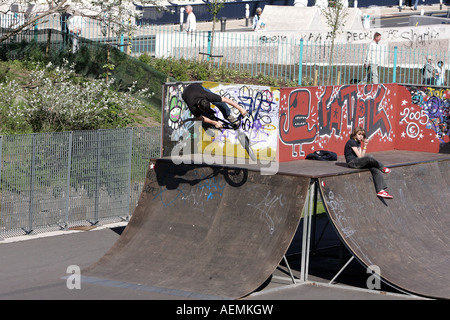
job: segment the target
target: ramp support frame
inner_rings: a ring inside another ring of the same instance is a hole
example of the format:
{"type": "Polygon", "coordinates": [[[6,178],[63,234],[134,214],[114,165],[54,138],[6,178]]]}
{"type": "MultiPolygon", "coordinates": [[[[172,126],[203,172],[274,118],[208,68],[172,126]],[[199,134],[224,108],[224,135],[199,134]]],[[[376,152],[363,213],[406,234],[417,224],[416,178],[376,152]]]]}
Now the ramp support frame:
{"type": "MultiPolygon", "coordinates": [[[[312,178],[310,182],[309,188],[303,214],[303,221],[302,244],[301,259],[300,282],[307,282],[309,273],[309,257],[312,250],[316,250],[315,235],[315,216],[317,212],[317,205],[319,189],[319,182],[317,178],[312,178]]],[[[335,280],[345,269],[355,257],[352,255],[348,261],[345,264],[331,280],[328,284],[332,284],[335,280]]]]}
{"type": "Polygon", "coordinates": [[[316,205],[317,199],[316,195],[317,187],[317,179],[311,179],[308,192],[307,199],[303,212],[303,234],[302,243],[301,262],[300,281],[304,282],[308,281],[309,259],[309,255],[311,244],[311,226],[312,216],[316,209],[316,205]]]}

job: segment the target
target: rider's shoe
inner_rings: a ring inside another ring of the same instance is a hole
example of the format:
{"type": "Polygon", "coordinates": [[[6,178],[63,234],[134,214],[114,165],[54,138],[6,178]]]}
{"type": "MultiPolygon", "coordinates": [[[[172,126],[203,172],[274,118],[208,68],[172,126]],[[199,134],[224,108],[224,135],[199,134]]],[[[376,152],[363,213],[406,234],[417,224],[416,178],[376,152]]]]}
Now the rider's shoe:
{"type": "Polygon", "coordinates": [[[227,120],[231,123],[234,128],[234,129],[238,129],[239,127],[239,122],[233,115],[229,115],[227,118],[227,120]]]}
{"type": "Polygon", "coordinates": [[[237,120],[234,116],[230,114],[227,118],[228,121],[232,123],[236,122],[237,120]]]}

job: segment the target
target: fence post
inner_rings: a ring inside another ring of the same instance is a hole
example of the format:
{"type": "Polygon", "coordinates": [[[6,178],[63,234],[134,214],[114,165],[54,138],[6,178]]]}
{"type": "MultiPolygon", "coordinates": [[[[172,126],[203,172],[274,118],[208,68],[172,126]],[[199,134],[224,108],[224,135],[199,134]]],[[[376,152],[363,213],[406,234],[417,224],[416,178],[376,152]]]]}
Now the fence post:
{"type": "Polygon", "coordinates": [[[120,35],[120,51],[123,52],[124,52],[124,35],[122,32],[120,35]]]}
{"type": "Polygon", "coordinates": [[[97,142],[96,173],[96,177],[95,198],[95,204],[94,219],[94,223],[90,222],[94,225],[98,223],[99,219],[99,209],[100,185],[101,163],[101,156],[102,134],[102,130],[100,129],[98,130],[97,131],[97,142]]]}
{"type": "Polygon", "coordinates": [[[30,196],[29,205],[29,221],[28,230],[23,230],[28,234],[30,234],[33,230],[33,217],[34,195],[34,190],[35,174],[35,170],[36,148],[36,137],[37,133],[33,133],[32,144],[32,149],[31,170],[30,185],[30,189],[29,198],[30,196]]]}
{"type": "MultiPolygon", "coordinates": [[[[1,182],[1,178],[3,165],[2,158],[2,148],[3,136],[0,136],[0,192],[2,188],[1,182]]],[[[1,191],[0,193],[0,204],[1,202],[1,191]]]]}
{"type": "Polygon", "coordinates": [[[393,71],[393,83],[396,83],[396,74],[397,62],[398,48],[396,45],[394,48],[394,54],[393,71]]]}
{"type": "Polygon", "coordinates": [[[66,198],[65,219],[65,230],[69,229],[68,228],[69,216],[70,194],[70,181],[71,165],[72,149],[73,139],[72,141],[73,131],[70,131],[69,134],[68,152],[67,171],[67,183],[66,198]]]}
{"type": "MultiPolygon", "coordinates": [[[[3,136],[0,136],[0,204],[2,201],[2,194],[1,190],[2,190],[1,176],[3,167],[2,156],[2,148],[3,136]]],[[[3,240],[0,236],[0,241],[3,240]]],[[[1,232],[0,234],[1,236],[1,232]]]]}
{"type": "Polygon", "coordinates": [[[299,64],[299,75],[298,84],[299,86],[302,85],[302,70],[303,52],[303,42],[304,42],[303,38],[301,39],[300,40],[300,47],[299,64]]]}
{"type": "Polygon", "coordinates": [[[34,39],[37,43],[38,42],[39,28],[39,20],[36,20],[33,25],[34,33],[34,39]]]}
{"type": "Polygon", "coordinates": [[[131,181],[132,159],[133,141],[133,128],[130,128],[129,131],[130,138],[129,143],[129,155],[128,174],[128,197],[127,195],[128,203],[127,208],[126,219],[128,222],[130,215],[131,193],[131,186],[132,188],[131,181]]]}
{"type": "Polygon", "coordinates": [[[211,53],[211,48],[212,36],[212,32],[210,31],[208,31],[208,35],[207,42],[208,40],[207,46],[208,44],[207,51],[207,61],[209,61],[211,53]]]}

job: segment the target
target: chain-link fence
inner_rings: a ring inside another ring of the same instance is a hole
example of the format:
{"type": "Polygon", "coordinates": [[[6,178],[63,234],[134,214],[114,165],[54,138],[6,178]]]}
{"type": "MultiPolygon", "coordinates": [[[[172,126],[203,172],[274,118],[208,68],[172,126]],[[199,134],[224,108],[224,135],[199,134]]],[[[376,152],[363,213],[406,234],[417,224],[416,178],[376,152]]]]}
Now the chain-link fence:
{"type": "Polygon", "coordinates": [[[1,192],[0,225],[0,237],[6,237],[69,228],[77,226],[87,226],[99,223],[106,223],[128,219],[133,212],[142,189],[149,159],[160,156],[160,127],[142,127],[121,129],[52,133],[39,133],[23,135],[0,136],[1,192]]]}

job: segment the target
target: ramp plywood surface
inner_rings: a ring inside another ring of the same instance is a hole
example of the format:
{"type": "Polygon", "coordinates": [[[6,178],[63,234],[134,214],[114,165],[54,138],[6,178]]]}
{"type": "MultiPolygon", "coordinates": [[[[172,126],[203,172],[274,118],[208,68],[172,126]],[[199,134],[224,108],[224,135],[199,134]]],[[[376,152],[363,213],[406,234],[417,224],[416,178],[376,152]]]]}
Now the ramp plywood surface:
{"type": "Polygon", "coordinates": [[[382,200],[376,196],[371,175],[368,171],[318,179],[323,198],[330,217],[336,230],[346,245],[365,266],[375,265],[379,268],[381,277],[398,287],[416,294],[438,298],[450,299],[450,216],[448,207],[450,196],[450,160],[445,160],[392,168],[392,173],[385,175],[389,193],[395,197],[391,200],[382,200]]]}
{"type": "Polygon", "coordinates": [[[158,160],[154,168],[149,167],[144,188],[135,211],[127,227],[113,247],[94,265],[83,272],[83,275],[149,286],[222,297],[237,298],[247,295],[263,284],[276,268],[290,244],[301,217],[310,178],[278,175],[262,176],[259,172],[242,169],[190,164],[174,165],[171,161],[158,160]]]}

